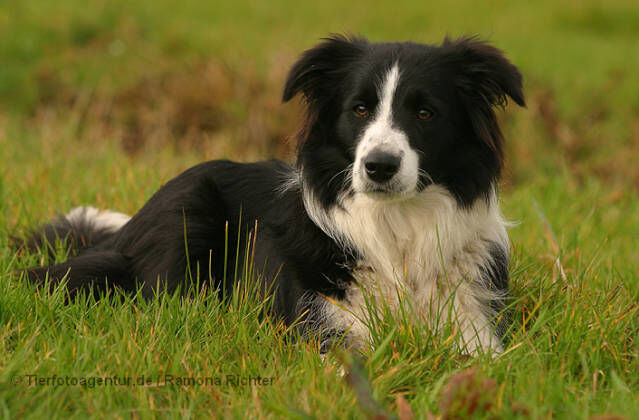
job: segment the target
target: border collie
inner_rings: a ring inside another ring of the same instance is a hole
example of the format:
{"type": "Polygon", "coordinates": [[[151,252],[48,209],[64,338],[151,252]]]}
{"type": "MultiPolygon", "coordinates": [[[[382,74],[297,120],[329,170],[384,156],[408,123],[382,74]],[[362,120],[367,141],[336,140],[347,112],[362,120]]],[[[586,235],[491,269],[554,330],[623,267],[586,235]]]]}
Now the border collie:
{"type": "Polygon", "coordinates": [[[300,320],[308,327],[342,337],[349,345],[364,346],[371,341],[365,320],[367,292],[386,301],[395,310],[406,297],[420,320],[437,331],[443,314],[453,313],[463,352],[501,351],[505,324],[501,315],[508,289],[509,242],[497,200],[497,185],[502,167],[503,139],[493,108],[505,105],[507,97],[524,107],[521,73],[499,50],[475,38],[445,39],[440,46],[414,43],[372,43],[363,38],[332,36],[305,52],[291,68],[282,94],[285,102],[301,93],[307,106],[294,166],[277,160],[243,164],[219,160],[199,164],[168,182],[133,216],[81,206],[41,227],[28,241],[29,246],[47,248],[58,238],[68,238],[73,257],[59,264],[28,269],[28,279],[41,285],[47,277],[53,286],[64,280],[70,291],[101,291],[113,287],[150,296],[159,290],[185,289],[188,269],[215,290],[232,290],[238,258],[232,237],[253,245],[254,266],[261,269],[260,288],[274,292],[273,311],[289,324],[300,320]]]}

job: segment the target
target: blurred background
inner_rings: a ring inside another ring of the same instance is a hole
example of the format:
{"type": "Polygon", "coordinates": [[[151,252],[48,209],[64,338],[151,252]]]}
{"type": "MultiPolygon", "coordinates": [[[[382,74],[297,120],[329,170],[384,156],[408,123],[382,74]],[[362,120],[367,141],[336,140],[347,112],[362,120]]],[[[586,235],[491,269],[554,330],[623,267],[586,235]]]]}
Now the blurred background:
{"type": "Polygon", "coordinates": [[[639,4],[634,0],[432,2],[302,1],[102,0],[5,0],[0,2],[0,204],[5,226],[26,226],[74,205],[91,204],[133,213],[161,184],[196,162],[216,158],[251,160],[273,157],[293,160],[294,146],[291,138],[300,123],[301,103],[281,104],[281,90],[288,69],[298,54],[331,32],[361,34],[374,41],[399,40],[438,43],[447,35],[477,34],[502,50],[523,72],[528,108],[507,107],[500,115],[508,145],[507,166],[502,186],[506,217],[523,223],[512,230],[517,246],[551,254],[562,252],[567,260],[583,251],[633,262],[639,229],[637,202],[639,177],[639,4]],[[613,241],[615,248],[602,246],[613,241]]]}

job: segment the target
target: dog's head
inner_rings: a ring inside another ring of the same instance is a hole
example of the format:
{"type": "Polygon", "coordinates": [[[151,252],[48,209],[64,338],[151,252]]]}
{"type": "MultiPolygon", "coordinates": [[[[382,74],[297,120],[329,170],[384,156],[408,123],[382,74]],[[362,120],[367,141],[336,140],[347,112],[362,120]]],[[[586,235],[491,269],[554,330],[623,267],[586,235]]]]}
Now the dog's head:
{"type": "Polygon", "coordinates": [[[478,197],[486,196],[499,176],[502,165],[502,137],[493,108],[505,104],[507,96],[520,105],[524,105],[521,73],[495,48],[474,38],[447,39],[439,46],[410,43],[371,43],[364,39],[333,36],[304,53],[291,70],[282,97],[286,102],[300,92],[307,102],[306,122],[300,133],[298,163],[302,170],[305,186],[312,189],[315,197],[326,207],[336,203],[345,195],[364,194],[379,200],[395,200],[413,197],[433,183],[442,186],[450,191],[461,206],[471,205],[478,197]]]}

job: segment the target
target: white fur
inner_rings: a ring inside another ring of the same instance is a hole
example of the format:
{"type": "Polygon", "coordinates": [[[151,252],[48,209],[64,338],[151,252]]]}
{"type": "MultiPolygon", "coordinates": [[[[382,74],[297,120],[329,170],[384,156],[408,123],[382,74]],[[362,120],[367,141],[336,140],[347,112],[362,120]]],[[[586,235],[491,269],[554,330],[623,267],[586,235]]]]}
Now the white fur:
{"type": "Polygon", "coordinates": [[[130,220],[130,216],[118,212],[107,210],[101,211],[91,206],[84,207],[80,206],[73,209],[66,214],[65,217],[71,224],[90,223],[93,228],[101,230],[103,229],[114,232],[118,230],[130,220]]]}
{"type": "Polygon", "coordinates": [[[376,188],[367,177],[364,167],[364,160],[369,153],[376,149],[392,154],[401,158],[400,167],[397,174],[389,181],[397,192],[411,192],[416,189],[418,180],[419,160],[417,153],[410,146],[406,134],[394,126],[392,116],[393,100],[400,78],[399,66],[395,63],[388,72],[378,90],[378,95],[380,99],[373,121],[367,126],[357,145],[353,167],[352,182],[355,191],[362,192],[367,190],[371,187],[376,188]]]}
{"type": "Polygon", "coordinates": [[[490,242],[498,243],[508,253],[508,239],[494,192],[488,203],[481,199],[468,209],[460,208],[451,194],[442,186],[432,185],[414,197],[399,201],[380,201],[360,193],[341,200],[340,206],[334,206],[326,213],[308,190],[304,188],[304,201],[308,214],[323,231],[343,245],[356,249],[364,257],[354,274],[359,283],[350,286],[343,301],[323,300],[323,318],[328,325],[339,330],[348,330],[348,339],[353,344],[362,346],[368,341],[369,335],[364,321],[365,317],[364,289],[378,300],[386,300],[391,308],[398,308],[400,295],[405,292],[416,315],[436,330],[446,320],[450,301],[453,305],[452,311],[463,339],[462,349],[473,354],[480,347],[485,350],[501,351],[501,346],[493,331],[484,299],[501,298],[472,280],[479,279],[481,266],[490,260],[490,242]]]}

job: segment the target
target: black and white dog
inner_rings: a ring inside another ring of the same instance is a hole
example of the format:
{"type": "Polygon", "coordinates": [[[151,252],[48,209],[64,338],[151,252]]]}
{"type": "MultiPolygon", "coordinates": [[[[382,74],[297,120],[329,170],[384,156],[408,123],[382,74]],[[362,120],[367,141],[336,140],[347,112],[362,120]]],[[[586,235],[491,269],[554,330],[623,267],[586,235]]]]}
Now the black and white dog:
{"type": "Polygon", "coordinates": [[[462,339],[461,350],[472,353],[479,349],[500,351],[503,324],[498,316],[508,292],[509,241],[498,206],[497,184],[502,166],[503,140],[493,107],[505,104],[507,96],[524,106],[521,73],[497,49],[474,38],[446,39],[440,46],[411,43],[371,43],[364,39],[332,36],[304,53],[291,69],[283,94],[284,102],[301,93],[308,107],[300,134],[297,161],[294,166],[278,161],[239,163],[218,160],[197,165],[168,182],[133,217],[82,206],[42,227],[30,240],[31,246],[46,246],[57,238],[68,238],[75,255],[61,264],[28,269],[29,280],[41,282],[48,276],[54,285],[66,278],[69,289],[101,290],[114,286],[129,292],[141,286],[143,295],[184,286],[188,268],[218,290],[233,288],[236,255],[233,238],[240,237],[254,242],[254,266],[262,271],[261,288],[274,290],[274,312],[290,324],[301,317],[306,326],[343,335],[348,343],[361,346],[370,339],[364,317],[365,295],[369,292],[396,308],[401,296],[407,297],[419,319],[437,329],[443,314],[453,313],[462,339]]]}

